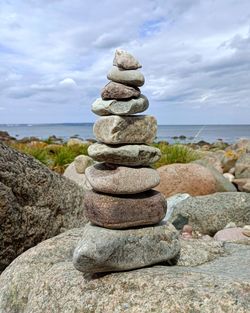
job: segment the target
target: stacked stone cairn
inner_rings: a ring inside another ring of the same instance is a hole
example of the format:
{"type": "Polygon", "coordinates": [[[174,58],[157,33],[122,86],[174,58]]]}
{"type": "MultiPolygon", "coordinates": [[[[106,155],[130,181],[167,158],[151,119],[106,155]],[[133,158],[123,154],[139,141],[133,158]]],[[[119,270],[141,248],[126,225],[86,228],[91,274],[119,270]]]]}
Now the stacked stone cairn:
{"type": "Polygon", "coordinates": [[[162,194],[152,189],[160,183],[159,173],[150,166],[161,157],[160,150],[149,145],[154,140],[157,130],[157,120],[152,116],[135,114],[145,111],[149,105],[148,99],[140,93],[139,87],[144,84],[144,75],[138,70],[141,66],[137,60],[128,52],[121,50],[116,50],[112,68],[107,76],[110,81],[103,89],[101,95],[92,105],[92,111],[101,117],[94,125],[94,133],[98,141],[89,147],[88,153],[95,160],[101,162],[87,168],[85,172],[86,177],[93,189],[85,194],[85,203],[86,215],[90,222],[85,226],[82,239],[75,250],[73,258],[74,265],[79,271],[91,273],[128,270],[168,261],[176,257],[180,249],[177,230],[170,224],[162,221],[166,213],[166,201],[162,194]]]}

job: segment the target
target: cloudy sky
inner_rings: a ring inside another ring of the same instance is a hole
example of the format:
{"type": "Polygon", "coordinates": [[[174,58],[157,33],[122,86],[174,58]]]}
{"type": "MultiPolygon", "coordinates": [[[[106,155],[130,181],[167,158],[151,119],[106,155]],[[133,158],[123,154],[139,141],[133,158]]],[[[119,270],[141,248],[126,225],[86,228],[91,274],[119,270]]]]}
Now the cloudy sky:
{"type": "Polygon", "coordinates": [[[250,0],[99,0],[95,1],[85,0],[0,0],[0,123],[47,123],[70,122],[93,122],[96,118],[90,109],[91,103],[99,96],[101,88],[107,83],[106,74],[111,66],[115,49],[122,48],[134,54],[142,64],[146,82],[141,91],[149,98],[150,107],[147,113],[155,115],[160,124],[250,124],[250,0]]]}

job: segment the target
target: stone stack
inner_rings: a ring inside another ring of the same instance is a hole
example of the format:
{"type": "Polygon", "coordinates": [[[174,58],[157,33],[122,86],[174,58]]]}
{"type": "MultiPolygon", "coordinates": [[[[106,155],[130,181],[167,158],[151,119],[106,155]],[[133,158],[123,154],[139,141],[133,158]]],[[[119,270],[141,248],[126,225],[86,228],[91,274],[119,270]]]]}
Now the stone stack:
{"type": "Polygon", "coordinates": [[[157,129],[157,121],[153,116],[141,115],[133,115],[145,111],[149,105],[148,99],[141,93],[139,88],[144,84],[144,75],[138,70],[141,66],[137,60],[128,52],[117,49],[112,68],[107,76],[110,81],[102,90],[101,97],[92,104],[92,111],[102,117],[94,124],[94,133],[98,142],[90,146],[88,152],[91,157],[97,161],[102,162],[87,168],[85,174],[93,190],[86,193],[85,198],[86,215],[91,224],[86,225],[82,240],[75,250],[73,262],[77,269],[84,272],[96,272],[117,271],[138,268],[169,260],[175,257],[180,249],[176,229],[170,224],[161,222],[166,213],[166,201],[162,194],[152,189],[158,185],[160,181],[159,173],[149,166],[158,160],[161,155],[160,150],[148,145],[154,141],[157,129]]]}

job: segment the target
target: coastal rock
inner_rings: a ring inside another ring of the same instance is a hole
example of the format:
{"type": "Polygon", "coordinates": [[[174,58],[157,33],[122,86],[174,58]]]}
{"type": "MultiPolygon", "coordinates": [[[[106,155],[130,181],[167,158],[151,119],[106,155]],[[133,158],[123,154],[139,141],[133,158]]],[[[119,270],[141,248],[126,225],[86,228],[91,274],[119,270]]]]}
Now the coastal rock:
{"type": "Polygon", "coordinates": [[[216,183],[216,191],[219,192],[233,192],[237,191],[236,187],[226,178],[217,170],[212,166],[208,164],[202,160],[198,160],[191,162],[194,164],[198,164],[204,167],[208,170],[210,171],[214,178],[216,183]]]}
{"type": "Polygon", "coordinates": [[[250,237],[250,225],[246,225],[243,227],[243,231],[242,231],[245,236],[250,237]]]}
{"type": "Polygon", "coordinates": [[[104,145],[106,144],[95,143],[88,148],[88,154],[94,159],[98,161],[103,162],[123,165],[132,166],[146,166],[152,164],[156,162],[160,159],[161,155],[160,149],[153,147],[145,145],[132,145],[112,146],[104,145]]]}
{"type": "Polygon", "coordinates": [[[114,82],[110,82],[104,87],[101,93],[101,96],[103,100],[109,100],[111,99],[122,100],[134,98],[138,98],[140,96],[140,92],[139,88],[135,87],[128,86],[118,83],[114,82]]]}
{"type": "Polygon", "coordinates": [[[119,115],[129,115],[138,113],[143,112],[148,108],[149,104],[148,99],[143,95],[142,94],[139,98],[133,99],[127,101],[109,100],[102,100],[102,98],[98,98],[92,105],[92,112],[93,112],[98,115],[103,116],[112,115],[110,114],[119,115]]]}
{"type": "Polygon", "coordinates": [[[113,116],[101,117],[94,125],[93,131],[98,141],[108,144],[134,144],[138,143],[143,144],[145,143],[148,144],[152,143],[155,138],[157,130],[157,123],[156,119],[152,116],[142,115],[137,116],[128,116],[124,117],[118,116],[113,116]]]}
{"type": "Polygon", "coordinates": [[[226,193],[217,193],[204,196],[190,197],[175,206],[175,208],[169,220],[177,229],[181,230],[184,225],[188,224],[192,226],[194,231],[198,231],[202,234],[207,234],[212,236],[217,232],[225,227],[229,222],[233,221],[240,227],[250,223],[250,193],[228,192],[226,193]]]}
{"type": "Polygon", "coordinates": [[[237,227],[235,228],[231,228],[223,229],[219,231],[215,234],[214,239],[218,241],[225,241],[229,242],[245,240],[250,240],[250,238],[249,238],[243,234],[243,228],[237,227]]]}
{"type": "Polygon", "coordinates": [[[92,191],[86,193],[84,202],[86,210],[86,216],[89,221],[97,225],[107,228],[118,229],[131,227],[157,224],[164,218],[167,207],[164,196],[158,192],[153,190],[151,190],[146,192],[134,195],[124,196],[119,195],[115,196],[97,193],[92,191]]]}
{"type": "Polygon", "coordinates": [[[47,167],[30,156],[17,151],[12,148],[7,146],[0,142],[0,219],[1,223],[0,238],[0,272],[13,260],[19,255],[31,247],[46,239],[54,236],[70,228],[77,227],[86,223],[84,211],[84,191],[73,182],[52,171],[47,167]]]}
{"type": "Polygon", "coordinates": [[[74,159],[74,163],[76,171],[79,174],[84,174],[87,167],[88,167],[94,164],[94,163],[93,159],[88,156],[84,155],[79,155],[74,159]]]}
{"type": "Polygon", "coordinates": [[[159,184],[160,179],[159,175],[157,171],[151,168],[143,167],[139,168],[125,167],[121,166],[102,163],[97,164],[87,168],[85,172],[86,177],[94,190],[100,192],[111,194],[133,194],[140,193],[155,187],[159,184]]]}
{"type": "Polygon", "coordinates": [[[180,245],[178,239],[178,233],[172,225],[163,223],[156,226],[123,230],[114,230],[103,228],[89,224],[85,226],[82,237],[74,252],[73,259],[73,263],[76,269],[82,272],[93,273],[116,271],[121,271],[139,268],[170,260],[177,256],[180,250],[180,245]]]}
{"type": "Polygon", "coordinates": [[[165,217],[164,218],[165,221],[169,221],[168,220],[173,212],[176,205],[191,196],[187,193],[179,193],[167,198],[166,200],[167,204],[167,213],[165,217]]]}
{"type": "Polygon", "coordinates": [[[233,182],[236,186],[237,184],[238,190],[239,190],[243,192],[250,192],[250,178],[240,178],[238,179],[234,179],[233,182]]]}
{"type": "Polygon", "coordinates": [[[12,140],[16,141],[16,138],[9,135],[9,133],[5,131],[1,131],[0,129],[0,141],[5,142],[3,141],[9,142],[7,141],[12,141],[12,140]]]}
{"type": "Polygon", "coordinates": [[[78,145],[79,146],[88,144],[89,143],[78,138],[70,138],[67,143],[68,148],[69,147],[76,146],[78,145]]]}
{"type": "Polygon", "coordinates": [[[125,70],[130,70],[134,69],[135,70],[142,67],[139,62],[135,59],[135,57],[126,51],[125,50],[117,49],[115,53],[115,56],[113,61],[113,65],[125,70]]]}
{"type": "Polygon", "coordinates": [[[107,77],[111,81],[135,87],[139,87],[143,86],[145,80],[143,74],[138,70],[122,70],[115,66],[114,65],[108,74],[107,77]]]}
{"type": "Polygon", "coordinates": [[[82,236],[83,228],[70,230],[43,242],[24,253],[11,264],[2,274],[0,280],[0,312],[37,313],[45,313],[58,312],[63,313],[88,312],[100,312],[111,313],[129,311],[127,312],[145,313],[145,308],[150,312],[193,312],[197,307],[197,312],[225,312],[236,313],[249,311],[249,300],[246,296],[250,286],[250,269],[249,265],[250,251],[249,246],[227,243],[223,245],[218,241],[207,242],[200,240],[180,240],[181,248],[180,256],[176,266],[167,266],[159,265],[132,271],[112,273],[108,275],[96,275],[96,279],[73,268],[72,255],[75,247],[82,236]]]}
{"type": "Polygon", "coordinates": [[[216,183],[214,178],[210,171],[200,165],[191,163],[187,164],[172,164],[163,166],[157,169],[159,173],[160,177],[160,183],[156,189],[161,192],[167,197],[180,193],[187,193],[193,196],[198,195],[202,195],[214,193],[216,192],[216,183]]]}
{"type": "Polygon", "coordinates": [[[247,154],[243,154],[237,161],[235,165],[235,177],[238,178],[250,178],[250,153],[245,153],[247,154]]]}
{"type": "Polygon", "coordinates": [[[236,150],[234,151],[241,152],[250,153],[250,139],[245,138],[241,138],[243,139],[240,139],[235,143],[227,147],[226,150],[227,151],[236,150]]]}
{"type": "Polygon", "coordinates": [[[224,173],[223,176],[231,182],[233,182],[234,178],[234,175],[229,173],[224,173]]]}
{"type": "Polygon", "coordinates": [[[72,163],[68,165],[68,166],[65,170],[63,174],[63,176],[69,179],[81,187],[85,190],[91,190],[92,188],[87,179],[86,178],[85,174],[80,174],[76,171],[75,164],[73,161],[72,163]]]}

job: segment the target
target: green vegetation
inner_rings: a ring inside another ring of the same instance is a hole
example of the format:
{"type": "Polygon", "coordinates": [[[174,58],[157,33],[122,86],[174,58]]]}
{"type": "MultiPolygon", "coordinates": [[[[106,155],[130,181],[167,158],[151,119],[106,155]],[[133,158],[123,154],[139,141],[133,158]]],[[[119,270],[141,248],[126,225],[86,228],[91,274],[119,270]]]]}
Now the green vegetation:
{"type": "Polygon", "coordinates": [[[87,155],[88,145],[78,145],[68,146],[65,144],[49,144],[45,141],[41,142],[23,143],[15,143],[11,144],[12,147],[18,150],[27,154],[31,155],[42,163],[46,165],[50,168],[60,173],[63,173],[65,169],[75,158],[77,156],[82,154],[87,155]]]}
{"type": "Polygon", "coordinates": [[[176,163],[188,163],[198,159],[201,158],[200,154],[194,150],[188,147],[181,144],[174,144],[170,145],[165,142],[160,142],[162,143],[155,144],[153,145],[161,150],[162,156],[160,160],[156,163],[154,167],[157,168],[164,165],[176,163]]]}
{"type": "MultiPolygon", "coordinates": [[[[87,155],[87,150],[89,145],[85,144],[81,145],[77,144],[72,146],[68,146],[65,144],[59,144],[47,143],[51,140],[45,140],[40,142],[20,143],[12,143],[11,146],[27,154],[31,155],[38,160],[53,170],[58,172],[63,173],[65,169],[75,158],[77,156],[82,154],[87,155]]],[[[164,165],[175,163],[187,163],[195,160],[201,157],[198,152],[186,146],[180,144],[176,144],[170,145],[166,142],[161,142],[159,143],[154,143],[153,145],[161,150],[162,154],[161,159],[153,166],[157,168],[164,165]]]]}

